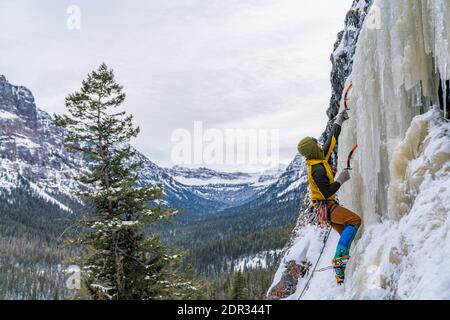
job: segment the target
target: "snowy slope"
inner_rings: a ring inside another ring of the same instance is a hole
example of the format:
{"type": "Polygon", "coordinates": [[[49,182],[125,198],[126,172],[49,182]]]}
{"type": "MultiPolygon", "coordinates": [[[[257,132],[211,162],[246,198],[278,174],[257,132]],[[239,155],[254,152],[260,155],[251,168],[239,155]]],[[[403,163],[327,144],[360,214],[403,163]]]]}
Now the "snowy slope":
{"type": "MultiPolygon", "coordinates": [[[[352,258],[347,270],[347,282],[341,289],[335,285],[332,271],[315,273],[303,299],[450,299],[450,273],[448,269],[450,250],[448,235],[450,228],[450,123],[442,117],[445,106],[432,106],[439,103],[438,91],[439,79],[443,83],[450,78],[449,69],[450,58],[448,47],[450,39],[450,4],[446,1],[399,1],[377,0],[373,5],[380,14],[380,29],[365,24],[358,42],[351,77],[354,87],[350,103],[351,119],[344,124],[339,149],[339,159],[344,159],[353,144],[360,144],[351,179],[338,193],[342,204],[359,213],[364,221],[351,252],[352,258]]],[[[285,262],[295,259],[298,263],[306,258],[315,263],[318,253],[322,247],[320,232],[313,227],[299,224],[294,238],[274,279],[274,286],[281,278],[285,262]]],[[[337,235],[333,230],[318,268],[329,265],[335,249],[337,235]]],[[[301,278],[298,282],[296,292],[287,299],[297,299],[305,286],[306,278],[301,278]]],[[[345,167],[341,160],[339,169],[345,167]]]]}

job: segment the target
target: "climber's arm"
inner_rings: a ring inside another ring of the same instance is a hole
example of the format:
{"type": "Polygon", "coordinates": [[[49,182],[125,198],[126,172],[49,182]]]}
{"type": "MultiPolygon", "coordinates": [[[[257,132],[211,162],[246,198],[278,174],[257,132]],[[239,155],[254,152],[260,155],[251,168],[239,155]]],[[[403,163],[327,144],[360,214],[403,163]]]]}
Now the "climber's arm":
{"type": "Polygon", "coordinates": [[[339,189],[341,185],[341,184],[337,182],[329,183],[329,179],[326,173],[325,169],[322,164],[318,164],[313,166],[312,171],[312,176],[317,186],[322,194],[326,199],[330,197],[336,193],[339,189]]]}
{"type": "Polygon", "coordinates": [[[332,128],[331,133],[323,147],[326,162],[330,158],[331,154],[337,143],[339,135],[341,131],[341,125],[335,123],[332,128]]]}

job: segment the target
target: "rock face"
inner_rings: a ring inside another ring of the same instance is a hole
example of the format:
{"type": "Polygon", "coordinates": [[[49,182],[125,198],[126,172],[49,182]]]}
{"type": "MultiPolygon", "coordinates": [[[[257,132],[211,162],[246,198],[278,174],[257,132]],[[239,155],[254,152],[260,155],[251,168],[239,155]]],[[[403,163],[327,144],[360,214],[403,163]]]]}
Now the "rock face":
{"type": "Polygon", "coordinates": [[[297,283],[299,278],[303,278],[309,274],[312,264],[308,261],[303,261],[298,265],[295,260],[291,260],[286,264],[285,269],[280,281],[269,291],[268,298],[271,300],[277,300],[285,298],[295,293],[297,287],[297,283]]]}
{"type": "Polygon", "coordinates": [[[49,115],[36,107],[32,93],[25,87],[11,85],[4,76],[0,76],[0,160],[1,164],[0,169],[7,185],[16,181],[17,175],[21,175],[30,181],[37,184],[49,192],[59,192],[69,194],[71,189],[78,187],[71,179],[67,178],[65,174],[78,170],[77,168],[83,167],[81,159],[65,152],[62,146],[63,136],[63,131],[55,125],[49,115]]]}
{"type": "Polygon", "coordinates": [[[330,59],[332,63],[332,69],[330,77],[332,88],[330,103],[326,112],[329,118],[326,129],[323,135],[326,137],[331,129],[335,116],[338,114],[346,81],[348,77],[352,72],[353,60],[360,32],[362,28],[365,19],[374,0],[355,0],[352,5],[345,18],[345,29],[338,33],[337,39],[334,45],[334,49],[330,59]]]}

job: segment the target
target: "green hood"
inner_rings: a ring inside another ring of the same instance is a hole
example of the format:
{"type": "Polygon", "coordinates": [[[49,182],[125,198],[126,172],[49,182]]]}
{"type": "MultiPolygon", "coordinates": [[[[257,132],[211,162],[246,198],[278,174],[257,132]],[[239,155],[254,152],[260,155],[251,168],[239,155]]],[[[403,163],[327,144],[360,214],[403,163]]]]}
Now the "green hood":
{"type": "Polygon", "coordinates": [[[323,160],[325,159],[323,151],[311,137],[306,137],[300,141],[298,145],[298,152],[308,160],[323,160]]]}

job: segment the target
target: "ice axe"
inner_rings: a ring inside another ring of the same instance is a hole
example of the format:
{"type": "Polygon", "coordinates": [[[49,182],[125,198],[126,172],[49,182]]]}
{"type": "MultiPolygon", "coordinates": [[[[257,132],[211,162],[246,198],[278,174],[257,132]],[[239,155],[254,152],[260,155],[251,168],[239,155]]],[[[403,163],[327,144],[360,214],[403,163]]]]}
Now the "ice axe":
{"type": "Polygon", "coordinates": [[[347,161],[347,166],[346,170],[352,170],[351,164],[351,160],[353,160],[352,156],[353,156],[354,153],[358,147],[358,144],[356,144],[351,150],[348,156],[347,161]]]}
{"type": "Polygon", "coordinates": [[[344,92],[344,102],[345,110],[351,110],[348,107],[348,99],[349,101],[348,96],[350,91],[352,90],[353,86],[352,82],[350,82],[350,83],[347,87],[344,92]]]}
{"type": "MultiPolygon", "coordinates": [[[[351,81],[350,83],[346,88],[344,91],[344,102],[345,110],[350,110],[348,106],[348,96],[353,87],[353,85],[351,81]]],[[[355,145],[354,145],[349,154],[347,160],[347,166],[346,170],[352,170],[351,165],[351,160],[353,160],[352,156],[358,147],[358,144],[357,144],[355,145]]]]}

